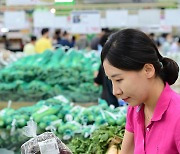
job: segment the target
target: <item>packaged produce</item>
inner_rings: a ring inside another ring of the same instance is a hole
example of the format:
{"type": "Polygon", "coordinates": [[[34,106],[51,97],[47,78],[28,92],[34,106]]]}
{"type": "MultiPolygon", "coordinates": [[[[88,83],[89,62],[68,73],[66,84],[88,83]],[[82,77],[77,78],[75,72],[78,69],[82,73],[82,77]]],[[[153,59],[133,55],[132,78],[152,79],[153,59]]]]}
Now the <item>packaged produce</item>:
{"type": "MultiPolygon", "coordinates": [[[[10,150],[18,151],[20,148],[20,146],[28,140],[27,135],[26,136],[22,134],[22,129],[26,126],[28,121],[34,120],[37,124],[37,134],[39,135],[45,132],[50,131],[52,132],[66,144],[73,140],[77,137],[82,138],[82,146],[87,147],[85,146],[89,146],[83,143],[87,141],[93,136],[95,137],[92,139],[100,139],[96,137],[100,135],[93,135],[95,131],[99,129],[103,125],[105,125],[105,128],[100,130],[99,133],[102,132],[103,140],[107,138],[109,139],[116,136],[123,136],[124,132],[124,128],[126,119],[126,114],[127,106],[120,107],[116,108],[107,106],[107,103],[103,100],[99,100],[99,104],[87,107],[83,107],[71,102],[66,98],[61,95],[56,97],[45,100],[41,100],[32,106],[24,107],[15,110],[8,107],[0,111],[0,147],[10,150]],[[109,133],[105,131],[111,129],[112,130],[109,136],[103,135],[109,133]]],[[[108,145],[109,141],[108,142],[104,142],[104,144],[108,145]]],[[[74,150],[78,153],[78,149],[74,150]]],[[[26,131],[31,133],[31,130],[26,131]]],[[[92,151],[91,147],[89,151],[92,151]]],[[[105,148],[107,150],[108,146],[105,148]]]]}
{"type": "Polygon", "coordinates": [[[71,152],[67,146],[57,137],[56,137],[54,133],[50,132],[46,132],[42,134],[37,136],[36,134],[37,126],[33,121],[29,121],[27,126],[24,129],[24,134],[25,134],[30,137],[32,136],[33,138],[28,141],[21,146],[21,154],[40,154],[38,153],[45,154],[71,154],[71,152]]]}

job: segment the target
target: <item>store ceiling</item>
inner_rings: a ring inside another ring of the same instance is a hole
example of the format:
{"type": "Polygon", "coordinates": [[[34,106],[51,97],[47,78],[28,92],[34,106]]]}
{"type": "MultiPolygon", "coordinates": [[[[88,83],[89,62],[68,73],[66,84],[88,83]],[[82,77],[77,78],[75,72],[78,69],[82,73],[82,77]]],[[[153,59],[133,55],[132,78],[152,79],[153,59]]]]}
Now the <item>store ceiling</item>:
{"type": "Polygon", "coordinates": [[[103,3],[101,4],[108,3],[137,3],[146,2],[144,3],[151,2],[157,2],[157,0],[84,0],[84,3],[95,3],[93,4],[99,3],[103,3]]]}
{"type": "MultiPolygon", "coordinates": [[[[167,8],[178,7],[178,3],[177,2],[178,0],[137,0],[75,0],[75,5],[56,5],[40,6],[41,7],[51,8],[53,7],[57,9],[61,9],[82,10],[98,10],[115,9],[130,9],[149,8],[167,8]]],[[[5,3],[6,0],[0,0],[0,12],[3,11],[1,12],[8,10],[32,10],[36,7],[36,8],[39,7],[39,6],[31,6],[27,5],[21,6],[6,6],[5,3]]],[[[45,0],[50,2],[55,1],[53,0],[45,0]]]]}

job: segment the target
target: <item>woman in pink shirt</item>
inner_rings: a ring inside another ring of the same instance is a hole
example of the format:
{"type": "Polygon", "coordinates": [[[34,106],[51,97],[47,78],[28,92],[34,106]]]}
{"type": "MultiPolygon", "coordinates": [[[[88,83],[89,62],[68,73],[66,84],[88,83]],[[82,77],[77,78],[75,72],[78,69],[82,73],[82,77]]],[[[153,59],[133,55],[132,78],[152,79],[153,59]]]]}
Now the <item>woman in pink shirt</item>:
{"type": "Polygon", "coordinates": [[[113,34],[106,43],[102,50],[101,59],[107,76],[112,81],[113,89],[113,94],[127,102],[129,104],[127,116],[126,129],[121,150],[121,154],[176,154],[180,153],[180,96],[170,88],[170,85],[174,84],[178,77],[179,68],[176,62],[171,59],[167,58],[161,56],[155,44],[147,35],[140,31],[133,29],[124,29],[113,34]]]}

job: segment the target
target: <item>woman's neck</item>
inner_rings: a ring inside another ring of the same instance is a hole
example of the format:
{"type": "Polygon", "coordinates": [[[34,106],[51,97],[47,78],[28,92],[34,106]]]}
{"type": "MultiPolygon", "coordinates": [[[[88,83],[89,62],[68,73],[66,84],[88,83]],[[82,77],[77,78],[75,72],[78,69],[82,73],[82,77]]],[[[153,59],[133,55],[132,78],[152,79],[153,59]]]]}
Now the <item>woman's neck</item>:
{"type": "Polygon", "coordinates": [[[160,79],[159,78],[155,79],[154,81],[152,81],[149,93],[151,94],[149,95],[146,102],[144,102],[145,108],[147,112],[151,115],[153,115],[157,102],[165,86],[164,82],[160,79]]]}

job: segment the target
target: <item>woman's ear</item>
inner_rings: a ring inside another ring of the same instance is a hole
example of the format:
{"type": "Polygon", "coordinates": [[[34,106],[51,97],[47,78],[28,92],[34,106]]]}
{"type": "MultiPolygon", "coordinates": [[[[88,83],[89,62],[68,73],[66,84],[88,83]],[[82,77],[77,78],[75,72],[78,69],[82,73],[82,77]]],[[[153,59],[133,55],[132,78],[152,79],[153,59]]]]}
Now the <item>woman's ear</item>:
{"type": "Polygon", "coordinates": [[[146,76],[147,78],[151,78],[154,77],[155,73],[155,69],[153,65],[151,64],[145,64],[143,68],[146,76]]]}

